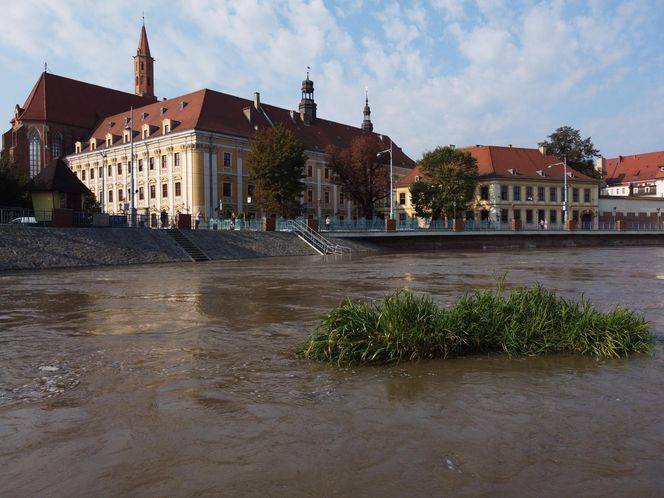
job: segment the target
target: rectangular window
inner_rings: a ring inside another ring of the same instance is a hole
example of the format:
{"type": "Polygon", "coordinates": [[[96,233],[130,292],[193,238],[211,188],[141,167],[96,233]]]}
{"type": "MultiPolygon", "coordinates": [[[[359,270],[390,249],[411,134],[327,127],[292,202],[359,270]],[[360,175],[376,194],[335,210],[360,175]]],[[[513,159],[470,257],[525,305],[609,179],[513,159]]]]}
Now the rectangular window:
{"type": "Polygon", "coordinates": [[[533,210],[529,209],[527,210],[526,211],[526,223],[528,224],[532,224],[533,222],[533,210]]]}
{"type": "Polygon", "coordinates": [[[329,179],[329,168],[325,167],[324,170],[324,177],[325,179],[329,179]]]}
{"type": "Polygon", "coordinates": [[[124,200],[123,191],[122,189],[118,189],[118,201],[121,202],[124,200]]]}
{"type": "Polygon", "coordinates": [[[100,179],[101,178],[103,177],[103,167],[99,167],[98,175],[100,179]]]}
{"type": "Polygon", "coordinates": [[[138,171],[141,172],[143,171],[143,159],[139,159],[138,164],[138,171]]]}
{"type": "Polygon", "coordinates": [[[166,168],[167,164],[167,157],[166,155],[162,155],[161,158],[161,166],[162,168],[166,168]]]}
{"type": "Polygon", "coordinates": [[[109,165],[108,168],[108,176],[111,177],[112,175],[112,165],[109,165]]]}
{"type": "Polygon", "coordinates": [[[222,196],[225,197],[231,197],[232,193],[231,186],[232,188],[232,186],[230,182],[224,182],[222,186],[222,196]]]}
{"type": "Polygon", "coordinates": [[[579,201],[579,189],[577,188],[573,188],[572,191],[572,201],[576,203],[580,202],[579,201]]]}
{"type": "Polygon", "coordinates": [[[108,202],[111,203],[113,202],[113,190],[109,190],[108,193],[108,202]]]}
{"type": "Polygon", "coordinates": [[[508,186],[502,185],[501,185],[500,189],[501,189],[500,193],[502,202],[503,201],[507,201],[509,196],[508,191],[508,186]]]}
{"type": "Polygon", "coordinates": [[[591,201],[591,189],[587,188],[585,189],[584,190],[584,202],[586,203],[590,203],[591,201]]]}
{"type": "Polygon", "coordinates": [[[399,195],[399,204],[401,205],[405,205],[406,203],[406,193],[404,192],[400,192],[399,195]]]}
{"type": "Polygon", "coordinates": [[[90,180],[93,180],[94,178],[95,169],[93,168],[91,168],[90,171],[90,180]]]}
{"type": "Polygon", "coordinates": [[[168,197],[168,184],[164,183],[163,185],[162,183],[162,197],[168,197]]]}
{"type": "Polygon", "coordinates": [[[533,187],[529,186],[527,186],[526,189],[526,201],[533,201],[533,187]]]}
{"type": "Polygon", "coordinates": [[[485,185],[484,185],[480,187],[480,194],[481,200],[489,200],[489,187],[485,185]]]}
{"type": "Polygon", "coordinates": [[[144,200],[144,187],[140,186],[142,187],[139,187],[139,200],[144,200]]]}
{"type": "Polygon", "coordinates": [[[86,170],[81,170],[81,180],[84,181],[86,180],[86,170]]]}
{"type": "Polygon", "coordinates": [[[513,200],[516,201],[520,201],[521,199],[521,188],[522,187],[514,185],[516,186],[513,186],[513,200]]]}
{"type": "Polygon", "coordinates": [[[180,197],[181,195],[181,182],[175,182],[174,187],[175,191],[175,195],[176,197],[180,197]]]}
{"type": "Polygon", "coordinates": [[[550,213],[550,223],[552,224],[556,224],[557,222],[557,211],[555,210],[551,210],[550,213]]]}
{"type": "Polygon", "coordinates": [[[174,158],[174,166],[176,167],[180,167],[180,154],[179,152],[175,152],[174,155],[173,160],[174,158]]]}
{"type": "Polygon", "coordinates": [[[342,189],[339,193],[339,201],[342,206],[345,202],[345,195],[343,190],[342,189]]]}
{"type": "Polygon", "coordinates": [[[508,210],[506,209],[501,209],[500,220],[502,223],[506,223],[509,221],[509,217],[508,210]]]}
{"type": "Polygon", "coordinates": [[[151,199],[155,199],[156,197],[156,186],[154,185],[150,185],[150,197],[151,199]]]}
{"type": "Polygon", "coordinates": [[[148,137],[148,130],[144,129],[143,131],[142,129],[142,138],[145,139],[148,137]]]}
{"type": "Polygon", "coordinates": [[[325,191],[324,194],[324,202],[325,206],[329,206],[330,204],[330,193],[329,191],[325,191]]]}
{"type": "Polygon", "coordinates": [[[522,219],[521,218],[521,210],[519,209],[514,209],[513,212],[513,219],[518,220],[522,219]]]}
{"type": "Polygon", "coordinates": [[[313,192],[310,188],[308,191],[307,189],[307,201],[308,203],[312,203],[313,201],[313,192]]]}
{"type": "Polygon", "coordinates": [[[228,152],[224,152],[223,155],[223,166],[226,168],[230,168],[231,166],[231,154],[228,152]]]}
{"type": "Polygon", "coordinates": [[[122,175],[122,163],[117,163],[117,174],[118,176],[122,175]]]}
{"type": "Polygon", "coordinates": [[[573,210],[572,213],[572,219],[573,221],[578,223],[579,219],[579,211],[577,210],[573,210]]]}
{"type": "Polygon", "coordinates": [[[149,168],[150,170],[154,170],[154,157],[150,157],[149,160],[149,168]]]}
{"type": "Polygon", "coordinates": [[[308,165],[307,168],[307,175],[308,177],[312,177],[313,175],[313,169],[311,165],[308,165]]]}
{"type": "Polygon", "coordinates": [[[544,202],[545,200],[545,188],[543,187],[538,187],[538,202],[544,202]]]}
{"type": "Polygon", "coordinates": [[[549,190],[549,201],[552,202],[556,202],[557,200],[557,188],[555,187],[550,187],[549,190]]]}

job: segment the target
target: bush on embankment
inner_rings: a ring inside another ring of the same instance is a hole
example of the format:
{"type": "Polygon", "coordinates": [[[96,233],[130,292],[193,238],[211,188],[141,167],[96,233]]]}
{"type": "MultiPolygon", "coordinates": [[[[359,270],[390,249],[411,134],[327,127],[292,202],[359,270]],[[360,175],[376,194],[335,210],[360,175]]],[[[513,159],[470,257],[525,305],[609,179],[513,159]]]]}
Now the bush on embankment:
{"type": "Polygon", "coordinates": [[[618,307],[606,313],[598,311],[586,300],[569,301],[538,285],[533,288],[517,288],[508,295],[503,295],[497,290],[487,290],[465,295],[450,309],[441,309],[427,296],[418,297],[407,291],[401,291],[386,297],[378,304],[348,300],[323,317],[317,331],[307,339],[301,354],[308,359],[333,362],[343,366],[371,362],[382,363],[502,352],[512,355],[535,355],[562,352],[590,355],[603,358],[625,357],[630,353],[652,352],[654,339],[645,320],[626,308],[618,307]]]}

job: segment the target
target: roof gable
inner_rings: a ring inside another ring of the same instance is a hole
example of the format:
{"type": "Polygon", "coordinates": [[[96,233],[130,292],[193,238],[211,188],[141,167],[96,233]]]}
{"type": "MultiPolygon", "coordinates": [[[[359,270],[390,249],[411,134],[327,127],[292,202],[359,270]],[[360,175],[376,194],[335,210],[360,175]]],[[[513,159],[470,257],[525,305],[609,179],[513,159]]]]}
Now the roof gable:
{"type": "Polygon", "coordinates": [[[69,193],[85,193],[90,191],[79,179],[63,159],[58,159],[55,163],[45,168],[37,175],[30,180],[26,186],[26,190],[30,192],[40,192],[38,191],[69,193]]]}

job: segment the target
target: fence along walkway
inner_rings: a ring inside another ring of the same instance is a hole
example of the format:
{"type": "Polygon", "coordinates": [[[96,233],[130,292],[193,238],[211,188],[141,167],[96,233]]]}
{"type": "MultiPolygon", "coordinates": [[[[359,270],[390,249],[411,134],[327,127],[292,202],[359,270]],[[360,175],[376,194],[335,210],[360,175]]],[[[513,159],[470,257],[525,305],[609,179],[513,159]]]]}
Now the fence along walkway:
{"type": "Polygon", "coordinates": [[[312,229],[300,220],[288,220],[286,224],[286,230],[291,231],[321,255],[336,254],[334,255],[351,254],[351,248],[334,243],[333,243],[312,229]]]}

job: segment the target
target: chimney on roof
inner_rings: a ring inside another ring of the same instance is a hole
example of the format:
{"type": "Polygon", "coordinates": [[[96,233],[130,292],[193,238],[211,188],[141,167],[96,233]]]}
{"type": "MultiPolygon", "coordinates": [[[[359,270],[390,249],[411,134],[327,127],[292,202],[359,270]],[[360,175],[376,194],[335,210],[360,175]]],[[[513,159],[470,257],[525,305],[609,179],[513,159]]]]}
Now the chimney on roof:
{"type": "Polygon", "coordinates": [[[600,174],[600,178],[605,178],[606,174],[606,160],[603,156],[599,156],[596,160],[595,163],[595,170],[600,174]]]}
{"type": "Polygon", "coordinates": [[[253,104],[255,109],[258,110],[260,109],[260,93],[258,92],[254,92],[253,104]]]}
{"type": "Polygon", "coordinates": [[[455,144],[448,144],[448,148],[453,149],[455,149],[455,144]]]}
{"type": "Polygon", "coordinates": [[[508,144],[508,147],[511,148],[512,148],[513,145],[512,144],[508,144]]]}
{"type": "Polygon", "coordinates": [[[547,147],[543,145],[540,145],[538,148],[539,151],[542,156],[546,156],[547,154],[547,147]]]}

